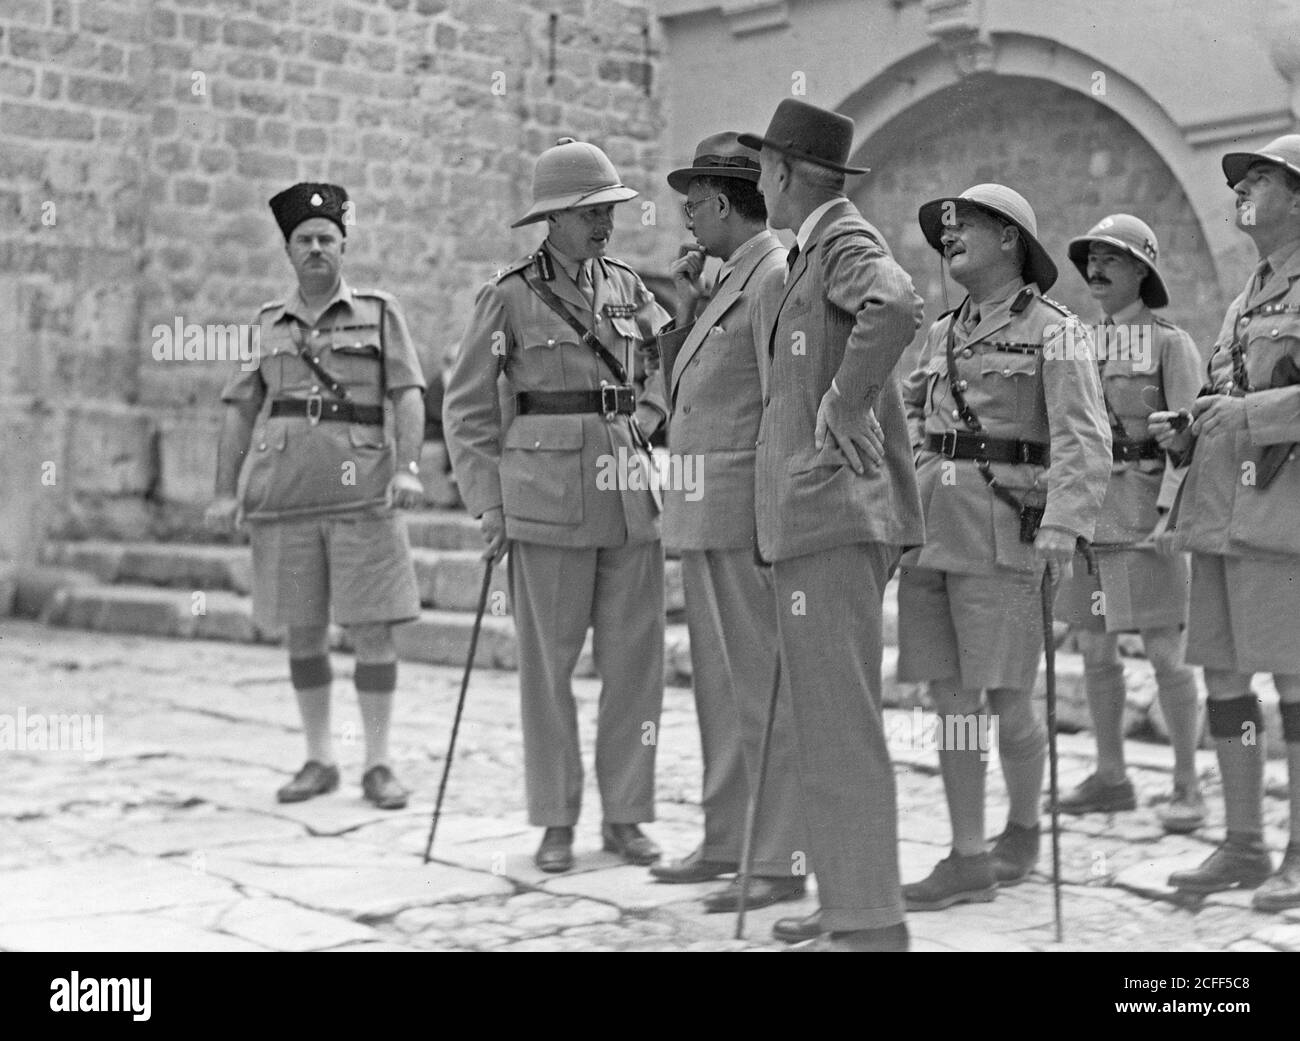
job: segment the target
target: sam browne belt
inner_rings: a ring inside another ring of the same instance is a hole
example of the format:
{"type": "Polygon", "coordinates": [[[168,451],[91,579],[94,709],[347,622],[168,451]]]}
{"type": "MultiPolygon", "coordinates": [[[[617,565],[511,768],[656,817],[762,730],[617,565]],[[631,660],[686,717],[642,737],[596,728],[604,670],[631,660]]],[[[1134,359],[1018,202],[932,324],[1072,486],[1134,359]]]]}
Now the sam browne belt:
{"type": "Polygon", "coordinates": [[[518,415],[538,414],[543,415],[586,413],[602,414],[611,419],[617,414],[632,415],[635,411],[635,396],[633,388],[607,385],[598,390],[544,391],[520,392],[515,397],[518,415]]]}
{"type": "Polygon", "coordinates": [[[305,399],[276,398],[272,401],[270,413],[271,417],[306,417],[314,424],[321,421],[336,421],[372,425],[383,424],[383,408],[379,405],[362,405],[347,401],[326,401],[318,394],[305,399]]]}
{"type": "Polygon", "coordinates": [[[983,459],[991,462],[1047,465],[1048,455],[1047,446],[1034,442],[990,437],[980,433],[972,433],[950,430],[941,434],[931,433],[927,435],[926,445],[928,449],[951,459],[983,459]]]}

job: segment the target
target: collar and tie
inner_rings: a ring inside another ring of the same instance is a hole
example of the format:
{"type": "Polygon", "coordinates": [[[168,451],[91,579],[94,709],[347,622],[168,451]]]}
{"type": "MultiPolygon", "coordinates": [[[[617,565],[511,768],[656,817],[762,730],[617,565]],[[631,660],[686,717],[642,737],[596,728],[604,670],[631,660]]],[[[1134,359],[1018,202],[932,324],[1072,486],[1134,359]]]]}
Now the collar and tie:
{"type": "Polygon", "coordinates": [[[1254,284],[1248,296],[1252,296],[1262,290],[1272,273],[1271,266],[1266,258],[1256,268],[1254,274],[1254,284]]]}
{"type": "Polygon", "coordinates": [[[786,260],[787,268],[785,280],[787,283],[791,273],[801,251],[797,240],[788,253],[786,260]]]}
{"type": "Polygon", "coordinates": [[[594,285],[591,273],[591,261],[585,261],[579,264],[576,282],[577,287],[588,304],[589,310],[594,311],[594,285]]]}

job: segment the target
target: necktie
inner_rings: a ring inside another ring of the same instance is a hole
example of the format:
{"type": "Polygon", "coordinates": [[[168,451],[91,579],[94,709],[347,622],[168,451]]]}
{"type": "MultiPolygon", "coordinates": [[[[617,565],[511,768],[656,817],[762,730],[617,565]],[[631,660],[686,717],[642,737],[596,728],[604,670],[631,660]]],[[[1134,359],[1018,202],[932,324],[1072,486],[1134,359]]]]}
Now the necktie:
{"type": "Polygon", "coordinates": [[[797,241],[787,254],[787,272],[784,281],[788,281],[793,268],[800,254],[800,248],[797,241]]]}
{"type": "Polygon", "coordinates": [[[594,287],[591,275],[589,262],[583,262],[579,267],[577,286],[587,302],[590,309],[594,310],[594,287]]]}
{"type": "Polygon", "coordinates": [[[1258,266],[1255,272],[1254,281],[1254,285],[1249,296],[1253,296],[1262,290],[1271,274],[1271,267],[1268,261],[1264,260],[1258,266]]]}

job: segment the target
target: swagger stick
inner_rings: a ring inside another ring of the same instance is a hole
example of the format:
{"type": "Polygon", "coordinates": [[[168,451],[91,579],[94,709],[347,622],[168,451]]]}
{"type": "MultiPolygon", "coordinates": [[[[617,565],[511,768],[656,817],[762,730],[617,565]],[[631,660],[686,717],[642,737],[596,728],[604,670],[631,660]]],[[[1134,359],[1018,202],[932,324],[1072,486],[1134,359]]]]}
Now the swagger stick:
{"type": "Polygon", "coordinates": [[[773,684],[764,733],[761,744],[758,774],[749,802],[743,837],[740,872],[738,876],[739,892],[735,938],[743,940],[747,899],[752,867],[754,833],[769,762],[771,742],[781,680],[780,660],[778,656],[775,666],[773,684]]]}
{"type": "Polygon", "coordinates": [[[1053,887],[1056,941],[1061,943],[1063,936],[1061,897],[1059,807],[1057,735],[1055,665],[1055,643],[1053,621],[1053,588],[1050,565],[1044,569],[1041,587],[1041,596],[1046,678],[1046,699],[1049,759],[1049,781],[1052,847],[1053,887]]]}
{"type": "Polygon", "coordinates": [[[480,631],[490,587],[495,558],[489,555],[486,560],[477,611],[471,635],[466,664],[443,771],[423,859],[425,866],[429,863],[444,796],[451,768],[459,728],[465,703],[467,690],[475,656],[480,631]]]}

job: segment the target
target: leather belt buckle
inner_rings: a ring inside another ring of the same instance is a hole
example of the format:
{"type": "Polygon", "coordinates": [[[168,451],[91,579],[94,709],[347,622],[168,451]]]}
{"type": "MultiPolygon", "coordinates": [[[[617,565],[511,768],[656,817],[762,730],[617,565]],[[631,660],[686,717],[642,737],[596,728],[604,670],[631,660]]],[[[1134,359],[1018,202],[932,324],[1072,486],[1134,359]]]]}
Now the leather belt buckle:
{"type": "Polygon", "coordinates": [[[606,422],[613,422],[618,414],[618,392],[621,388],[602,380],[600,388],[600,406],[603,417],[606,422]]]}
{"type": "Polygon", "coordinates": [[[955,459],[957,450],[958,434],[957,430],[946,430],[941,435],[939,450],[939,454],[951,459],[955,459]]]}
{"type": "Polygon", "coordinates": [[[314,426],[318,424],[321,418],[323,409],[323,397],[319,394],[311,394],[306,401],[306,415],[310,425],[314,426]]]}

